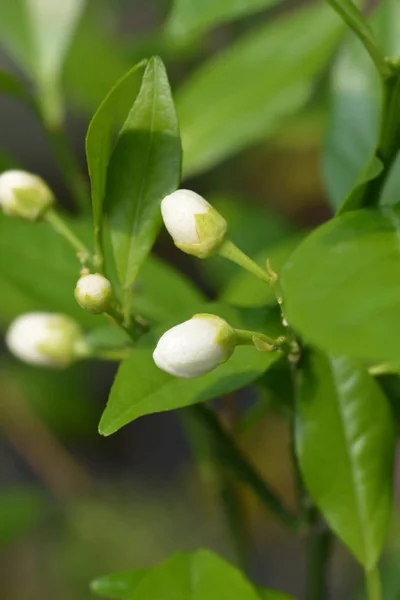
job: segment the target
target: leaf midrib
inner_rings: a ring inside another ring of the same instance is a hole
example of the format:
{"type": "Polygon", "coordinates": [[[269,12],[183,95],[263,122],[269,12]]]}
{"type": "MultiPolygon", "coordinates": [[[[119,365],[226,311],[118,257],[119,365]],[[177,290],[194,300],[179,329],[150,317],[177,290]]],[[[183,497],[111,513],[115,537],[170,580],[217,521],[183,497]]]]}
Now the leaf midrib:
{"type": "Polygon", "coordinates": [[[132,253],[138,225],[138,216],[140,213],[143,201],[144,190],[147,186],[148,174],[148,169],[153,141],[154,133],[154,126],[156,110],[156,102],[158,89],[156,72],[157,68],[155,61],[153,64],[152,80],[152,101],[150,118],[149,137],[147,153],[144,168],[144,174],[141,181],[137,197],[137,201],[133,218],[132,229],[129,243],[128,254],[125,273],[125,287],[130,285],[129,278],[128,276],[131,269],[131,255],[132,253]]]}
{"type": "Polygon", "coordinates": [[[346,421],[340,398],[341,399],[339,382],[334,364],[335,359],[331,358],[329,361],[330,365],[330,370],[336,394],[335,394],[337,402],[336,403],[337,409],[345,443],[346,452],[349,464],[353,486],[354,497],[357,510],[357,518],[359,525],[359,532],[363,543],[364,557],[364,561],[367,562],[368,555],[367,550],[367,539],[364,530],[363,523],[365,520],[364,504],[360,495],[357,484],[358,482],[356,462],[351,451],[350,437],[346,425],[346,421]]]}

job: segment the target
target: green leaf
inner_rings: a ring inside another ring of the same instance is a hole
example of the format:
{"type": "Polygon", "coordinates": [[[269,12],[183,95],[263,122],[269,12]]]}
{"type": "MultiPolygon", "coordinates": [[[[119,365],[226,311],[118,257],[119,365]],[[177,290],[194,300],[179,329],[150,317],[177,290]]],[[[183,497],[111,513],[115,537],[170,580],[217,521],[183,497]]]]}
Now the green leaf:
{"type": "MultiPolygon", "coordinates": [[[[80,265],[73,250],[66,244],[64,240],[45,223],[34,224],[10,218],[0,214],[0,255],[7,258],[0,261],[0,278],[2,293],[0,297],[0,312],[3,320],[7,322],[22,312],[31,310],[65,312],[73,317],[84,326],[92,327],[98,324],[98,319],[81,309],[74,298],[74,290],[80,271],[80,265]]],[[[90,231],[90,223],[70,220],[71,227],[83,238],[87,238],[90,231]]]]}
{"type": "MultiPolygon", "coordinates": [[[[97,593],[123,600],[164,600],[168,597],[181,600],[230,600],[235,597],[244,600],[259,600],[260,596],[252,585],[245,578],[240,571],[216,555],[206,550],[198,550],[192,553],[177,553],[156,567],[135,573],[123,573],[98,579],[92,585],[92,590],[97,593]]],[[[274,600],[279,600],[283,597],[270,592],[269,599],[274,600]]]]}
{"type": "Polygon", "coordinates": [[[84,0],[65,0],[56,3],[52,0],[16,0],[11,3],[6,0],[0,0],[0,10],[2,17],[0,24],[0,40],[5,48],[34,81],[37,87],[45,116],[50,123],[57,123],[60,118],[62,107],[60,92],[60,79],[62,66],[72,37],[84,5],[84,0]]]}
{"type": "Polygon", "coordinates": [[[363,171],[355,187],[348,195],[338,209],[336,214],[339,215],[351,210],[356,210],[362,207],[364,194],[368,183],[373,180],[379,175],[380,175],[384,168],[382,161],[374,154],[364,170],[363,171]]]}
{"type": "Polygon", "coordinates": [[[302,473],[308,490],[332,530],[338,535],[367,570],[373,568],[379,558],[386,535],[391,512],[393,489],[393,470],[395,443],[393,422],[389,406],[378,385],[360,364],[346,357],[328,356],[311,351],[306,353],[300,377],[298,407],[296,421],[296,445],[302,473]]]}
{"type": "Polygon", "coordinates": [[[400,272],[398,267],[400,258],[400,207],[394,208],[388,207],[383,209],[354,211],[332,220],[315,230],[293,253],[284,267],[282,281],[287,319],[306,339],[327,350],[369,360],[400,361],[399,331],[400,323],[400,272]]]}
{"type": "Polygon", "coordinates": [[[4,546],[22,537],[32,529],[45,514],[46,504],[44,497],[38,491],[28,488],[11,488],[7,489],[3,489],[0,495],[0,546],[4,546]]]}
{"type": "Polygon", "coordinates": [[[106,97],[91,120],[86,137],[86,153],[91,185],[93,216],[95,232],[100,232],[103,214],[103,205],[106,192],[107,170],[113,147],[115,132],[119,130],[123,124],[138,95],[142,81],[146,60],[135,66],[123,76],[111,90],[106,97]]]}
{"type": "Polygon", "coordinates": [[[177,95],[177,107],[181,126],[184,155],[184,173],[188,175],[203,171],[214,166],[223,159],[274,132],[282,119],[302,106],[311,93],[315,77],[326,64],[332,54],[344,28],[339,19],[328,7],[319,4],[276,19],[254,30],[204,64],[183,86],[177,95]]]}
{"type": "Polygon", "coordinates": [[[0,70],[0,92],[6,94],[15,98],[16,99],[20,99],[25,101],[29,99],[29,95],[27,91],[19,80],[10,73],[6,71],[0,70]]]}
{"type": "Polygon", "coordinates": [[[3,357],[0,373],[0,389],[5,391],[0,392],[0,402],[3,407],[14,406],[14,414],[18,414],[18,399],[21,395],[30,408],[57,437],[68,440],[86,440],[94,435],[93,424],[98,417],[98,409],[87,399],[90,395],[90,376],[85,373],[86,364],[81,363],[74,365],[65,371],[41,369],[11,359],[6,361],[3,357]]]}
{"type": "MultiPolygon", "coordinates": [[[[330,201],[334,208],[338,208],[356,185],[362,181],[363,175],[368,172],[368,166],[373,162],[378,142],[382,101],[382,93],[378,74],[370,58],[358,40],[350,40],[343,49],[332,71],[331,89],[332,97],[330,117],[323,156],[323,171],[330,201]]],[[[400,9],[396,1],[384,0],[375,12],[372,21],[376,36],[387,55],[396,56],[400,54],[399,37],[391,24],[399,21],[400,9]]]]}
{"type": "Polygon", "coordinates": [[[140,584],[146,576],[150,573],[151,569],[141,569],[131,572],[124,572],[103,576],[97,579],[91,583],[91,590],[98,595],[114,599],[129,600],[127,599],[133,598],[140,584]]]}
{"type": "Polygon", "coordinates": [[[269,6],[276,4],[278,0],[237,0],[233,2],[229,0],[174,0],[172,8],[165,27],[167,34],[177,38],[183,38],[195,35],[199,35],[211,28],[224,22],[235,20],[260,11],[269,6]]]}
{"type": "Polygon", "coordinates": [[[158,323],[180,317],[182,313],[190,311],[194,314],[205,301],[205,297],[200,291],[187,277],[167,263],[153,256],[144,263],[135,284],[132,304],[133,312],[158,323]]]}
{"type": "Polygon", "coordinates": [[[120,132],[110,161],[107,185],[107,209],[110,220],[111,235],[118,274],[121,283],[126,290],[133,283],[154,242],[161,224],[160,203],[163,197],[177,188],[179,184],[181,167],[181,147],[177,119],[166,72],[161,60],[157,57],[151,59],[146,67],[139,95],[120,132]]]}
{"type": "MultiPolygon", "coordinates": [[[[229,224],[229,237],[235,244],[249,256],[257,259],[261,252],[267,248],[273,248],[275,244],[287,236],[292,230],[282,217],[265,207],[251,205],[243,198],[226,195],[220,196],[207,196],[207,200],[222,214],[229,224]]],[[[206,260],[196,261],[196,265],[206,275],[207,281],[211,283],[215,289],[220,290],[225,289],[229,281],[243,272],[240,267],[219,256],[215,256],[206,260]]]]}
{"type": "MultiPolygon", "coordinates": [[[[97,109],[115,83],[127,73],[132,65],[145,58],[146,54],[132,59],[125,55],[121,37],[116,34],[110,26],[111,14],[104,14],[104,4],[95,2],[89,2],[78,24],[68,52],[66,56],[63,71],[63,81],[68,99],[74,108],[91,116],[97,109]]],[[[110,12],[115,9],[109,6],[110,12]]]]}
{"type": "Polygon", "coordinates": [[[294,599],[290,596],[284,593],[279,591],[260,588],[257,589],[259,595],[262,600],[292,600],[294,599]]]}
{"type": "MultiPolygon", "coordinates": [[[[251,307],[262,306],[276,301],[275,296],[270,286],[255,277],[246,271],[240,270],[235,277],[230,280],[221,295],[221,300],[237,306],[244,306],[251,307]]],[[[254,257],[258,265],[266,265],[267,258],[270,261],[271,267],[278,275],[279,277],[286,262],[293,251],[297,247],[303,236],[301,233],[287,238],[280,243],[274,245],[270,248],[265,248],[254,257]]]]}
{"type": "MultiPolygon", "coordinates": [[[[254,347],[238,347],[228,361],[210,373],[197,379],[187,380],[175,378],[157,368],[152,357],[157,340],[164,331],[178,322],[174,322],[143,337],[127,359],[121,364],[112,388],[108,403],[100,422],[99,430],[102,435],[109,435],[140,416],[180,408],[200,402],[204,402],[243,387],[255,380],[279,358],[279,354],[258,352],[254,347]]],[[[210,312],[225,318],[233,327],[264,330],[273,335],[279,335],[283,332],[280,327],[278,313],[267,312],[247,314],[223,305],[203,305],[202,312],[210,312]]],[[[193,313],[180,316],[178,323],[190,317],[193,313]]]]}
{"type": "MultiPolygon", "coordinates": [[[[91,315],[80,308],[76,302],[73,292],[79,275],[80,265],[74,253],[64,240],[44,223],[33,224],[16,220],[0,214],[0,254],[7,259],[0,261],[0,325],[7,324],[20,313],[33,310],[64,312],[71,315],[83,325],[91,329],[100,325],[99,317],[91,315]]],[[[133,311],[150,320],[159,323],[181,315],[183,311],[196,311],[199,306],[204,303],[204,297],[194,284],[170,265],[153,256],[148,258],[135,284],[135,291],[133,301],[133,311]]],[[[86,242],[90,240],[91,224],[87,221],[70,220],[69,224],[86,242]]]]}

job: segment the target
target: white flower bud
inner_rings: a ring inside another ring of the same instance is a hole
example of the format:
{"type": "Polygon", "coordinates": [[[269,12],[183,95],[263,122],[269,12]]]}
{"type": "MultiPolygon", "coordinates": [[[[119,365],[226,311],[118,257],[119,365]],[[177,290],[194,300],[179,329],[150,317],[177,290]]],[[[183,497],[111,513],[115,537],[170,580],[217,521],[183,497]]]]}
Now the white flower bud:
{"type": "Polygon", "coordinates": [[[52,192],[45,182],[39,177],[24,171],[16,170],[6,171],[0,175],[0,206],[5,214],[33,221],[39,220],[46,211],[54,202],[54,197],[52,192]]]}
{"type": "Polygon", "coordinates": [[[6,335],[6,344],[12,354],[23,361],[32,364],[60,368],[68,366],[77,357],[77,349],[81,343],[82,333],[78,324],[68,316],[59,314],[32,312],[20,316],[11,324],[6,335]]]}
{"type": "Polygon", "coordinates": [[[82,276],[78,281],[75,290],[75,297],[80,306],[89,312],[96,314],[99,314],[105,312],[109,309],[112,296],[112,287],[110,281],[106,278],[99,274],[88,274],[82,276]]]}
{"type": "Polygon", "coordinates": [[[170,329],[161,337],[153,354],[153,359],[159,368],[173,375],[183,378],[194,378],[206,374],[228,359],[233,352],[236,344],[235,332],[226,321],[212,314],[197,314],[190,319],[170,329]]]}
{"type": "Polygon", "coordinates": [[[185,252],[201,258],[205,258],[214,255],[224,240],[227,230],[227,222],[203,197],[192,191],[182,189],[174,192],[163,199],[161,205],[161,211],[165,226],[172,237],[176,246],[185,252]]]}

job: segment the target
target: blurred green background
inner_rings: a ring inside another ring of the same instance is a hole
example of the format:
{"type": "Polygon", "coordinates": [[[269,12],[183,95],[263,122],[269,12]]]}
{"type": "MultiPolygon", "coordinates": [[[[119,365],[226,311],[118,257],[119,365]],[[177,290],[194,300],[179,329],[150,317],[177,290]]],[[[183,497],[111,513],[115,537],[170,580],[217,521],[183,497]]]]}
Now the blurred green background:
{"type": "MultiPolygon", "coordinates": [[[[297,18],[298,2],[250,2],[255,6],[230,14],[231,2],[222,3],[229,9],[210,19],[204,2],[204,18],[193,22],[172,0],[89,0],[84,4],[60,74],[65,116],[64,130],[82,171],[86,173],[84,138],[89,120],[112,85],[139,59],[158,53],[165,62],[177,103],[184,143],[184,186],[203,194],[229,221],[234,242],[260,261],[269,257],[277,271],[302,234],[331,215],[322,173],[327,173],[331,197],[340,194],[329,182],[329,168],[321,169],[321,153],[326,141],[333,64],[340,42],[347,40],[334,12],[328,17],[311,12],[297,18]],[[275,29],[282,38],[274,41],[275,29]]],[[[0,366],[0,597],[6,600],[89,599],[89,582],[100,574],[154,564],[176,550],[210,546],[234,561],[238,559],[221,508],[219,483],[207,458],[198,469],[184,434],[180,414],[165,414],[142,418],[106,440],[98,435],[97,426],[116,367],[85,362],[61,373],[34,369],[16,362],[4,350],[0,366]]],[[[61,310],[81,315],[70,291],[76,275],[72,255],[44,232],[2,220],[0,224],[0,321],[3,331],[14,316],[30,309],[61,310]]],[[[286,408],[288,390],[275,388],[274,370],[254,387],[217,403],[231,428],[235,428],[235,406],[246,414],[237,436],[244,450],[289,502],[294,502],[286,408]]],[[[305,544],[280,528],[243,489],[237,493],[244,510],[243,536],[248,550],[248,574],[261,585],[282,589],[302,599],[305,564],[305,544]]],[[[70,215],[75,213],[71,192],[57,162],[49,136],[19,94],[9,89],[0,76],[0,169],[19,166],[45,177],[70,215]]],[[[164,233],[156,244],[156,254],[192,279],[211,298],[222,297],[234,303],[260,305],[266,299],[264,287],[247,279],[250,291],[243,295],[243,279],[233,266],[220,260],[193,261],[176,250],[164,233]]],[[[0,68],[16,77],[26,89],[38,89],[26,56],[13,32],[20,21],[20,1],[0,0],[0,68]]],[[[328,582],[334,599],[357,593],[362,574],[338,542],[328,582]]],[[[393,525],[384,570],[388,599],[400,590],[400,577],[396,568],[398,523],[393,525]]],[[[42,36],[56,35],[57,5],[56,0],[42,36]]],[[[156,311],[159,268],[147,274],[156,311]]],[[[162,310],[173,311],[174,295],[162,310]]],[[[90,328],[92,318],[81,317],[90,328]]],[[[310,7],[319,11],[322,2],[310,7]]]]}

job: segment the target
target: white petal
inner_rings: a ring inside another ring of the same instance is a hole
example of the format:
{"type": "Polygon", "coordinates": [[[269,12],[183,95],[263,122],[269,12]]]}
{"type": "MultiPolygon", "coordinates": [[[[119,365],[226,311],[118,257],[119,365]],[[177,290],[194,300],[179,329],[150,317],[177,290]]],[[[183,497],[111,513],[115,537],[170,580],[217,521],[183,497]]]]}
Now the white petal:
{"type": "Polygon", "coordinates": [[[166,227],[175,242],[186,244],[195,244],[199,242],[199,238],[197,233],[195,215],[208,212],[210,205],[203,197],[192,191],[181,189],[167,196],[162,200],[161,207],[162,216],[166,227]]]}
{"type": "Polygon", "coordinates": [[[153,354],[154,360],[158,367],[171,374],[183,378],[192,378],[200,376],[212,370],[227,358],[227,350],[215,340],[220,328],[217,322],[201,318],[193,318],[180,324],[169,330],[161,337],[153,354]]]}

